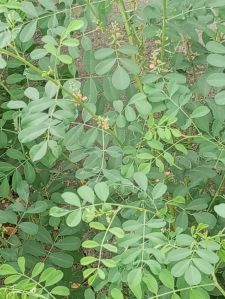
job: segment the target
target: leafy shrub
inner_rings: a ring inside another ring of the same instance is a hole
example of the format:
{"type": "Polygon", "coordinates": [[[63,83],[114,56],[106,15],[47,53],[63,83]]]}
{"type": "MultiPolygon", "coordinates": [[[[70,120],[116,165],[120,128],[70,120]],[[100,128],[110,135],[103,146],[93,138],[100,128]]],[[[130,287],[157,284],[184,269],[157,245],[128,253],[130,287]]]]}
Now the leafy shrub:
{"type": "Polygon", "coordinates": [[[154,0],[142,5],[135,1],[81,1],[65,0],[13,1],[0,1],[0,67],[1,71],[0,168],[1,225],[0,274],[4,279],[0,290],[2,298],[54,298],[62,297],[92,299],[151,298],[180,299],[223,298],[225,294],[224,278],[225,246],[225,213],[224,192],[225,176],[224,125],[225,117],[224,32],[225,0],[180,1],[154,0]],[[101,44],[95,42],[99,35],[101,44]]]}

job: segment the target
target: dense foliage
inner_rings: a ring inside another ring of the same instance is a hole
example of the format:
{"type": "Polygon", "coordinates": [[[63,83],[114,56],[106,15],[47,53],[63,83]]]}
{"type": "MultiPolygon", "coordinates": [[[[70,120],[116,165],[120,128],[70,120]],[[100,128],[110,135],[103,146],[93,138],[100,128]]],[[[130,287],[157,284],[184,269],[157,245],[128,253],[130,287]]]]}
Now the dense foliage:
{"type": "Polygon", "coordinates": [[[225,298],[225,196],[225,64],[225,0],[152,0],[147,2],[116,0],[40,0],[36,1],[0,0],[0,207],[0,279],[0,297],[4,299],[65,298],[106,299],[192,299],[225,298]]]}

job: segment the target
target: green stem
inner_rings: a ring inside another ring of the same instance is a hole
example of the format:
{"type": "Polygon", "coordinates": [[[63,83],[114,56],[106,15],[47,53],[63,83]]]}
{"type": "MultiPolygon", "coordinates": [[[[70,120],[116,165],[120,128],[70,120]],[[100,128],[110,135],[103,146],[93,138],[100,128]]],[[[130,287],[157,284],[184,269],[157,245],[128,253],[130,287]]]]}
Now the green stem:
{"type": "Polygon", "coordinates": [[[0,84],[5,91],[9,94],[12,99],[15,99],[15,97],[10,91],[4,84],[1,80],[0,84]]]}
{"type": "MultiPolygon", "coordinates": [[[[0,49],[0,54],[2,54],[13,57],[14,58],[21,62],[25,65],[32,69],[35,72],[43,78],[43,80],[48,80],[52,82],[56,85],[63,91],[68,95],[79,105],[85,110],[96,120],[98,119],[98,115],[97,115],[84,103],[80,101],[77,101],[75,95],[69,90],[62,85],[61,84],[59,80],[55,79],[50,76],[45,72],[44,72],[38,68],[22,57],[10,51],[4,49],[0,49]]],[[[111,129],[106,130],[108,131],[113,138],[117,141],[120,146],[122,146],[122,144],[121,142],[116,135],[111,129]]]]}
{"type": "Polygon", "coordinates": [[[215,284],[215,286],[221,293],[224,297],[225,299],[225,291],[221,286],[218,281],[214,273],[213,278],[213,280],[215,284]]]}
{"type": "MultiPolygon", "coordinates": [[[[127,34],[129,42],[131,45],[135,45],[139,48],[138,44],[138,40],[136,35],[131,24],[130,25],[128,14],[127,16],[126,8],[124,2],[124,0],[118,0],[118,6],[123,19],[124,24],[127,34]]],[[[143,87],[139,76],[138,75],[134,75],[134,78],[136,85],[140,92],[143,92],[143,87]]],[[[132,59],[134,63],[137,63],[134,55],[132,55],[132,59]]]]}
{"type": "Polygon", "coordinates": [[[49,298],[56,299],[56,298],[52,293],[51,295],[51,291],[50,293],[47,288],[40,283],[34,279],[23,273],[22,274],[23,276],[28,279],[35,283],[37,285],[43,290],[44,290],[49,297],[49,298]]]}
{"type": "Polygon", "coordinates": [[[210,204],[207,211],[210,211],[216,200],[220,192],[220,191],[222,188],[225,181],[225,174],[224,174],[220,183],[219,187],[214,196],[211,202],[210,203],[210,204]]]}
{"type": "Polygon", "coordinates": [[[161,43],[161,47],[160,58],[162,64],[164,62],[165,54],[166,35],[166,30],[167,14],[167,0],[162,0],[163,2],[163,15],[162,26],[161,43]]]}
{"type": "Polygon", "coordinates": [[[110,221],[108,226],[104,234],[100,247],[99,253],[98,264],[97,269],[99,269],[100,268],[101,262],[103,251],[104,248],[103,247],[105,243],[106,238],[111,227],[113,223],[115,218],[119,212],[120,210],[119,206],[115,212],[114,210],[114,214],[110,221]]]}
{"type": "Polygon", "coordinates": [[[6,297],[2,297],[5,298],[14,298],[13,295],[17,294],[21,294],[21,295],[25,294],[32,297],[29,298],[35,298],[42,299],[46,299],[46,296],[39,294],[32,292],[34,291],[29,291],[18,289],[17,290],[14,286],[10,287],[11,286],[7,287],[1,288],[1,294],[2,296],[4,290],[6,294],[3,294],[8,296],[6,297]],[[8,297],[11,296],[13,297],[8,297]]]}
{"type": "Polygon", "coordinates": [[[96,19],[96,23],[99,27],[100,25],[100,21],[98,16],[94,8],[93,9],[93,5],[90,0],[86,0],[85,2],[87,6],[90,10],[90,11],[95,18],[96,19]]]}
{"type": "Polygon", "coordinates": [[[214,286],[214,284],[210,283],[211,284],[206,284],[193,286],[179,289],[166,292],[166,293],[156,295],[149,298],[147,299],[157,299],[161,297],[163,297],[167,295],[169,295],[180,292],[185,291],[192,289],[201,288],[201,287],[214,286]]]}

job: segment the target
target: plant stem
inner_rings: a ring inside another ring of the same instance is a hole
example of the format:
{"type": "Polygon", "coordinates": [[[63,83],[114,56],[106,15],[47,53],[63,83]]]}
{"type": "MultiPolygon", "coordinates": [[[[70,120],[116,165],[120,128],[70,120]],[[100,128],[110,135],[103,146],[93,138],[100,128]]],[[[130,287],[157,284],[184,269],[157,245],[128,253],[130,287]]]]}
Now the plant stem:
{"type": "Polygon", "coordinates": [[[189,287],[191,286],[183,288],[170,291],[168,291],[168,292],[156,295],[153,296],[148,298],[149,299],[157,299],[161,297],[163,297],[167,295],[172,295],[172,294],[184,291],[187,291],[191,289],[195,289],[203,287],[211,286],[215,286],[214,285],[213,283],[209,283],[211,284],[206,284],[193,286],[189,287]]]}
{"type": "Polygon", "coordinates": [[[165,54],[166,35],[166,30],[167,14],[167,0],[162,0],[163,2],[163,16],[162,25],[161,42],[161,47],[160,58],[162,64],[164,62],[165,54]]]}
{"type": "Polygon", "coordinates": [[[0,84],[5,91],[9,94],[12,99],[15,99],[15,97],[10,91],[4,84],[3,82],[0,82],[0,84]]]}
{"type": "Polygon", "coordinates": [[[220,192],[220,191],[222,188],[225,181],[225,174],[224,174],[221,181],[219,186],[211,202],[210,203],[210,204],[207,211],[210,211],[218,196],[220,192]]]}
{"type": "Polygon", "coordinates": [[[221,286],[218,281],[214,273],[213,275],[213,280],[215,284],[215,286],[221,293],[224,297],[225,299],[225,291],[221,286]]]}
{"type": "MultiPolygon", "coordinates": [[[[124,25],[127,33],[128,39],[130,44],[135,46],[136,45],[139,49],[138,43],[138,39],[133,29],[132,30],[132,25],[130,24],[128,14],[127,16],[126,8],[124,2],[124,0],[118,0],[118,6],[123,19],[124,25]]],[[[140,92],[143,92],[143,87],[139,76],[138,75],[134,75],[134,78],[136,85],[140,92]]],[[[134,63],[138,63],[136,61],[135,55],[132,55],[132,59],[134,63]]]]}
{"type": "MultiPolygon", "coordinates": [[[[75,95],[69,90],[62,85],[61,84],[59,80],[55,79],[48,75],[48,74],[37,67],[33,65],[28,61],[22,57],[10,51],[4,49],[0,49],[0,54],[4,54],[12,57],[20,61],[25,65],[29,67],[39,75],[44,79],[42,80],[48,80],[52,82],[56,85],[63,91],[68,95],[79,105],[85,110],[96,120],[98,119],[98,115],[97,115],[84,103],[80,101],[77,101],[75,95]]],[[[108,131],[113,138],[117,141],[120,146],[122,146],[122,144],[121,142],[116,135],[111,129],[106,130],[108,131]]]]}

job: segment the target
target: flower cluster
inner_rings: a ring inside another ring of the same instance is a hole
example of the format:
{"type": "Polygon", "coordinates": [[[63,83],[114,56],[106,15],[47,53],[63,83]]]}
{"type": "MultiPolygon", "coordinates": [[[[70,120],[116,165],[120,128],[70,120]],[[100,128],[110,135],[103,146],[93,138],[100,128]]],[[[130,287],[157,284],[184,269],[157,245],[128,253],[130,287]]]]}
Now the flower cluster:
{"type": "Polygon", "coordinates": [[[75,94],[74,92],[74,99],[76,103],[77,105],[78,103],[78,105],[87,100],[87,97],[82,95],[80,92],[76,92],[75,94]]]}
{"type": "Polygon", "coordinates": [[[109,128],[109,119],[107,118],[101,117],[103,116],[98,116],[97,120],[96,120],[99,127],[101,127],[105,130],[108,130],[109,128]]]}

